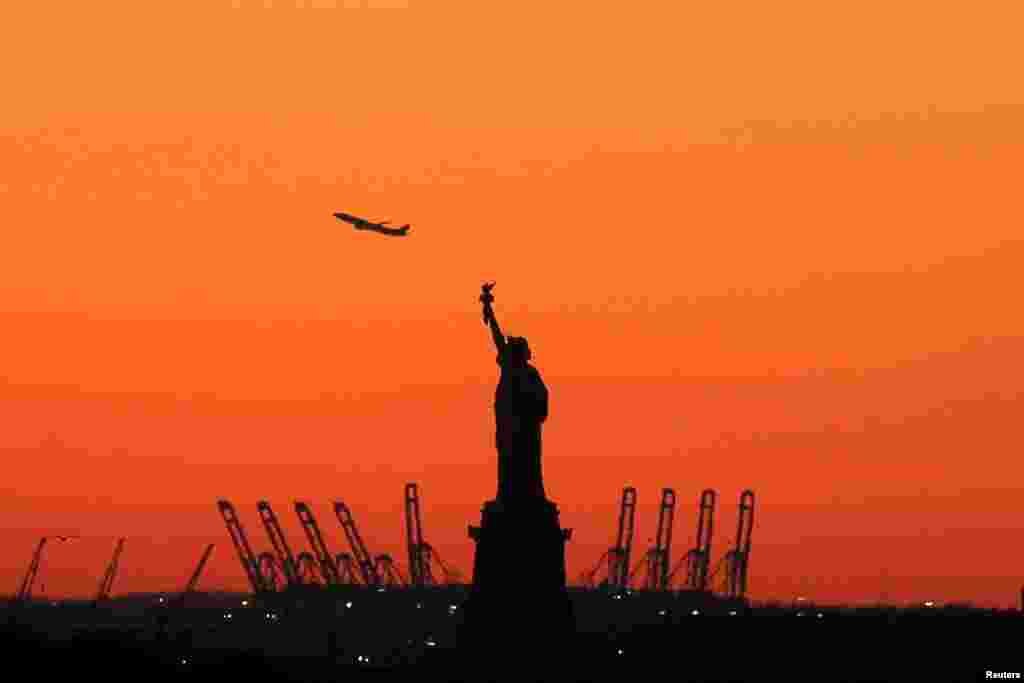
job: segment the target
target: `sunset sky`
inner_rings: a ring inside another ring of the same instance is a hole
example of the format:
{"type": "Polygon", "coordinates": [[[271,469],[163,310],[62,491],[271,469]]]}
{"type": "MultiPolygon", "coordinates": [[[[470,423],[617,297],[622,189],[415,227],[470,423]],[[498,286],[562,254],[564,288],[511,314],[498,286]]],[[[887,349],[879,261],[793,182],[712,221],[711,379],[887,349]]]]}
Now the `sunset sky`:
{"type": "Polygon", "coordinates": [[[1020,423],[1024,400],[1024,318],[1019,314],[1024,248],[1019,176],[1024,154],[1023,5],[993,0],[966,2],[484,2],[437,0],[95,2],[6,3],[0,13],[5,105],[0,109],[0,298],[4,476],[0,482],[0,593],[15,592],[41,534],[76,533],[82,540],[49,548],[35,593],[56,596],[93,595],[118,536],[128,536],[115,593],[181,589],[207,543],[218,544],[200,587],[245,589],[244,577],[214,502],[232,499],[255,546],[269,549],[254,504],[269,499],[296,547],[305,546],[291,503],[309,501],[336,552],[347,550],[329,503],[345,500],[373,551],[403,557],[402,485],[420,483],[426,536],[446,560],[470,575],[472,546],[465,530],[495,491],[492,401],[498,370],[477,300],[481,281],[497,280],[495,309],[506,333],[527,336],[552,397],[544,464],[546,487],[574,534],[567,550],[570,577],[592,567],[612,539],[622,487],[638,487],[637,557],[653,536],[660,490],[677,492],[673,563],[694,543],[698,494],[709,486],[719,493],[714,560],[733,542],[740,491],[758,495],[750,568],[750,597],[866,601],[952,600],[1017,605],[1024,568],[1020,423]],[[413,226],[404,240],[355,231],[330,216],[336,210],[413,226]]]}

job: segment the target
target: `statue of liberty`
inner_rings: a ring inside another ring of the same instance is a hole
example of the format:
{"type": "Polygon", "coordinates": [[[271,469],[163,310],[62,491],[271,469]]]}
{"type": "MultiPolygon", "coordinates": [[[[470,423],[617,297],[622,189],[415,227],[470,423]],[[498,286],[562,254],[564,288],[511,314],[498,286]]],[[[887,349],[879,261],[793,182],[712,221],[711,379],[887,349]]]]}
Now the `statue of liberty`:
{"type": "Polygon", "coordinates": [[[542,426],[548,415],[548,392],[539,372],[530,362],[532,356],[527,340],[522,337],[504,337],[491,306],[494,300],[491,290],[496,283],[483,284],[480,300],[483,305],[483,321],[489,326],[497,352],[497,361],[501,372],[495,395],[496,443],[498,454],[498,487],[497,500],[501,502],[520,502],[526,500],[546,500],[542,477],[541,461],[542,445],[542,426]]]}
{"type": "Polygon", "coordinates": [[[558,506],[547,498],[542,479],[542,427],[548,415],[548,391],[537,369],[529,363],[532,355],[526,338],[504,336],[493,312],[493,281],[482,286],[483,321],[491,330],[501,374],[495,394],[495,443],[498,455],[498,489],[496,499],[483,503],[480,526],[467,527],[475,544],[473,582],[468,601],[464,603],[458,639],[468,661],[478,662],[482,668],[478,680],[489,680],[497,665],[507,672],[509,666],[525,665],[522,680],[536,680],[537,668],[564,655],[562,648],[577,627],[566,585],[565,547],[572,530],[560,528],[558,506]],[[530,658],[509,657],[508,644],[510,637],[521,643],[524,637],[529,641],[530,658]],[[520,628],[529,623],[529,634],[524,634],[520,628]],[[524,551],[529,554],[529,562],[522,561],[524,551]]]}

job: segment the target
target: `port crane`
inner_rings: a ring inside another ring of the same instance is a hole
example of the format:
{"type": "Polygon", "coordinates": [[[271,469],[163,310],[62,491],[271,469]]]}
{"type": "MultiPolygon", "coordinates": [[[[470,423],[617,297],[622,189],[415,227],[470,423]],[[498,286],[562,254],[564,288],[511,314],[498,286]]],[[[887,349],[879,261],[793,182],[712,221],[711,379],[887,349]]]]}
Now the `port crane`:
{"type": "Polygon", "coordinates": [[[699,507],[695,546],[685,554],[670,574],[667,585],[671,586],[678,575],[685,571],[683,582],[687,589],[698,591],[706,591],[709,577],[709,568],[712,546],[713,520],[716,500],[716,492],[711,489],[705,489],[701,494],[699,501],[699,507]]]}
{"type": "Polygon", "coordinates": [[[643,558],[633,570],[630,576],[630,583],[634,584],[641,568],[645,567],[643,589],[648,590],[666,590],[668,585],[669,571],[669,557],[671,549],[671,541],[676,493],[670,488],[665,488],[662,492],[655,545],[646,552],[643,558]]]}
{"type": "Polygon", "coordinates": [[[724,569],[724,592],[728,598],[741,600],[745,598],[747,589],[747,581],[755,499],[753,491],[747,489],[741,493],[738,509],[738,517],[736,538],[734,547],[723,556],[709,577],[709,582],[713,579],[724,569]]]}
{"type": "Polygon", "coordinates": [[[232,504],[226,500],[219,500],[218,506],[226,525],[244,571],[255,594],[262,594],[276,589],[276,575],[272,582],[269,573],[277,572],[273,556],[268,553],[264,553],[258,557],[254,553],[235,510],[232,504]]]}
{"type": "Polygon", "coordinates": [[[287,586],[292,587],[302,585],[303,581],[299,573],[299,563],[292,551],[269,502],[262,500],[257,503],[257,508],[262,522],[270,540],[276,557],[277,568],[282,569],[287,586]]]}
{"type": "Polygon", "coordinates": [[[605,569],[605,577],[599,584],[612,590],[619,591],[628,589],[630,560],[635,529],[635,514],[637,498],[637,490],[633,487],[625,487],[623,491],[620,506],[616,544],[604,553],[593,570],[584,575],[583,585],[594,587],[599,583],[597,579],[602,570],[605,569]]]}
{"type": "Polygon", "coordinates": [[[342,555],[335,556],[329,551],[317,522],[308,504],[300,501],[295,503],[295,509],[310,546],[314,552],[311,559],[315,559],[320,574],[327,585],[333,586],[352,582],[352,575],[345,566],[345,562],[342,555]]]}
{"type": "Polygon", "coordinates": [[[363,583],[367,586],[380,586],[380,578],[375,561],[369,552],[358,531],[355,521],[349,508],[342,501],[335,501],[334,506],[335,513],[342,527],[350,546],[363,583]]]}
{"type": "Polygon", "coordinates": [[[418,487],[416,483],[407,483],[405,489],[405,502],[407,541],[409,563],[410,585],[417,587],[431,586],[439,584],[433,565],[436,564],[445,584],[452,583],[453,573],[444,563],[434,548],[424,541],[420,511],[418,487]]]}
{"type": "Polygon", "coordinates": [[[754,509],[754,492],[747,490],[742,493],[740,498],[736,542],[734,548],[729,554],[728,591],[729,597],[743,599],[746,595],[748,579],[748,569],[754,509]]]}

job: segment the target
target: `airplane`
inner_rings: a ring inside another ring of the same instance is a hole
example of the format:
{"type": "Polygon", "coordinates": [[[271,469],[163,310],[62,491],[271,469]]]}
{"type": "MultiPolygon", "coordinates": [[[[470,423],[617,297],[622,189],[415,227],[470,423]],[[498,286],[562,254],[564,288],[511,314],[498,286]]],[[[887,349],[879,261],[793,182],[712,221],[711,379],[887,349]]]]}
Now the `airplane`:
{"type": "Polygon", "coordinates": [[[333,213],[334,217],[351,224],[358,230],[370,230],[393,236],[406,236],[411,224],[406,224],[400,227],[386,227],[391,221],[373,222],[345,213],[333,213]]]}

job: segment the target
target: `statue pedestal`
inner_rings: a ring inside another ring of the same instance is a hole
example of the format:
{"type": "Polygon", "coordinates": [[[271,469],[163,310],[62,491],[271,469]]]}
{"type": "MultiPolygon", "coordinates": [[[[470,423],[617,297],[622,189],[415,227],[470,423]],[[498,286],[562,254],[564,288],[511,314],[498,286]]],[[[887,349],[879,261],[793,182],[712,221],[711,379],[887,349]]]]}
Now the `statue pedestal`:
{"type": "Polygon", "coordinates": [[[507,661],[510,652],[532,652],[565,644],[575,631],[575,619],[566,586],[565,545],[572,531],[560,527],[557,506],[546,499],[527,499],[522,501],[489,501],[483,506],[481,527],[469,527],[470,537],[476,542],[472,587],[469,598],[463,608],[463,618],[458,637],[459,648],[471,656],[484,656],[496,650],[503,652],[502,661],[507,661]]]}

